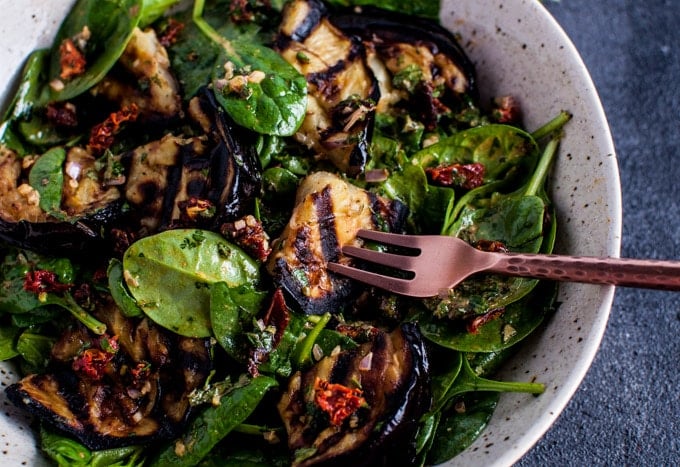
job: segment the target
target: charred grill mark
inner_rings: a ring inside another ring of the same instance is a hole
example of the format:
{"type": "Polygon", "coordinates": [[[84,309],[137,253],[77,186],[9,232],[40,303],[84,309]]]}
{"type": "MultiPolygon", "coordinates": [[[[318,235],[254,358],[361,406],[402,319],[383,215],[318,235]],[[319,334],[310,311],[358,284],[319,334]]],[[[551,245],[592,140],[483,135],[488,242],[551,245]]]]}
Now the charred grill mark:
{"type": "Polygon", "coordinates": [[[337,261],[340,255],[340,247],[336,230],[336,224],[330,187],[326,186],[321,192],[315,193],[313,197],[319,226],[319,233],[321,241],[321,250],[324,257],[319,260],[323,262],[337,261]]]}
{"type": "Polygon", "coordinates": [[[182,165],[174,165],[168,169],[166,178],[167,184],[165,188],[161,207],[159,228],[162,229],[171,224],[175,206],[175,200],[177,193],[180,189],[180,184],[182,180],[182,165]]]}
{"type": "Polygon", "coordinates": [[[356,352],[352,351],[348,352],[342,352],[335,357],[330,357],[334,360],[328,381],[332,383],[338,383],[347,385],[349,383],[354,369],[353,364],[356,357],[356,352]]]}

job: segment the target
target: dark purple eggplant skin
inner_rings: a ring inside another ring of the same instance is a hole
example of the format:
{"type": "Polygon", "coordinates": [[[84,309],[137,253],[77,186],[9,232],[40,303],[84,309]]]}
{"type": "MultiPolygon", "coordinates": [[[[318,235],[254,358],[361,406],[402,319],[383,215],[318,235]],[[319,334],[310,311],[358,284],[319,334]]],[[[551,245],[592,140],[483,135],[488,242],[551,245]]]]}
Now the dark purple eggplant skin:
{"type": "Polygon", "coordinates": [[[204,88],[199,92],[200,105],[203,111],[211,117],[212,125],[210,131],[211,137],[216,144],[210,155],[210,165],[208,198],[218,206],[218,214],[215,220],[214,227],[218,227],[224,223],[232,221],[254,211],[254,204],[256,199],[261,196],[262,186],[262,167],[255,148],[255,134],[237,125],[228,115],[217,102],[212,90],[204,88]]]}
{"type": "Polygon", "coordinates": [[[108,233],[111,227],[121,221],[125,215],[122,201],[116,201],[90,214],[72,220],[34,223],[23,220],[18,222],[7,221],[0,217],[0,240],[7,244],[15,247],[28,249],[46,254],[70,256],[93,252],[100,252],[109,248],[110,244],[108,233]]]}

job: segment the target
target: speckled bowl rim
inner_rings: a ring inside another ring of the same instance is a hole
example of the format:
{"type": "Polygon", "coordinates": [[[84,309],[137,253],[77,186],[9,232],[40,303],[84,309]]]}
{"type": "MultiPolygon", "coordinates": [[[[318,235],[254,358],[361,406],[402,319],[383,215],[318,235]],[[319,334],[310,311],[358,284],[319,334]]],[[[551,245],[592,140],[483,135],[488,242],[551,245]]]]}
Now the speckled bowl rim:
{"type": "MultiPolygon", "coordinates": [[[[478,80],[484,96],[514,95],[522,103],[527,129],[534,129],[564,108],[575,115],[566,130],[551,180],[550,192],[556,204],[560,226],[557,252],[576,255],[619,256],[621,240],[621,190],[614,145],[600,100],[586,68],[571,41],[545,8],[536,0],[442,0],[441,22],[460,35],[462,44],[478,67],[478,80]]],[[[546,384],[547,391],[539,397],[504,393],[498,408],[485,432],[470,448],[446,464],[450,466],[510,466],[522,457],[549,429],[577,390],[595,356],[605,330],[614,295],[614,287],[571,284],[563,284],[560,289],[560,309],[539,334],[529,339],[503,372],[502,378],[510,380],[536,379],[546,384]]],[[[27,54],[35,48],[48,45],[67,7],[74,0],[25,0],[4,5],[0,27],[0,89],[8,90],[27,54]]],[[[2,409],[0,416],[0,461],[8,465],[39,465],[43,463],[26,418],[0,394],[2,409]]],[[[0,363],[0,384],[4,387],[17,377],[10,366],[0,363]]]]}

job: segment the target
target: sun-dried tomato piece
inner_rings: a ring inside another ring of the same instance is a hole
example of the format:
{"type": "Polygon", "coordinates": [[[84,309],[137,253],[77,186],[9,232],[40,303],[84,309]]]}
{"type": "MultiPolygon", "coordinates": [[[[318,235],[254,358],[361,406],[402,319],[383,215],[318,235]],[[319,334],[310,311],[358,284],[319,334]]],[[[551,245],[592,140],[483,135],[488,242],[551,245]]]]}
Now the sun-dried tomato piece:
{"type": "Polygon", "coordinates": [[[78,122],[75,105],[69,102],[57,102],[48,104],[46,111],[47,120],[55,124],[55,126],[67,128],[73,128],[78,126],[78,122]]]}
{"type": "Polygon", "coordinates": [[[354,388],[349,388],[343,385],[335,383],[330,383],[317,377],[315,380],[314,388],[315,394],[314,399],[319,408],[329,414],[331,424],[335,426],[341,426],[344,420],[358,410],[361,406],[365,404],[365,400],[362,395],[364,393],[359,389],[354,388]]]}
{"type": "Polygon", "coordinates": [[[72,39],[67,38],[62,41],[59,48],[61,73],[60,71],[60,79],[67,80],[83,74],[86,69],[86,61],[84,55],[77,47],[72,39]]]}
{"type": "Polygon", "coordinates": [[[521,119],[521,111],[520,106],[516,99],[512,96],[505,96],[494,99],[494,107],[491,113],[494,120],[499,123],[510,124],[518,124],[521,119]]]}
{"type": "Polygon", "coordinates": [[[61,293],[67,291],[74,286],[71,284],[67,284],[59,282],[57,276],[54,272],[47,270],[35,270],[26,273],[23,286],[24,290],[38,294],[45,293],[61,293]]]}
{"type": "Polygon", "coordinates": [[[98,154],[103,152],[113,144],[115,135],[119,132],[121,124],[130,121],[135,121],[138,116],[138,108],[136,104],[132,103],[118,111],[111,113],[105,121],[97,125],[92,128],[88,145],[94,153],[98,154]]]}
{"type": "Polygon", "coordinates": [[[268,257],[271,252],[269,241],[269,237],[264,230],[261,222],[251,215],[248,215],[243,218],[231,223],[224,224],[221,229],[222,234],[229,237],[249,254],[258,260],[264,262],[268,257]]]}
{"type": "Polygon", "coordinates": [[[119,345],[117,341],[117,336],[110,337],[108,336],[103,336],[98,340],[92,343],[94,346],[84,350],[73,360],[72,369],[77,372],[92,380],[99,381],[106,375],[108,365],[116,355],[119,349],[119,345]]]}
{"type": "Polygon", "coordinates": [[[481,186],[484,180],[485,167],[480,163],[461,164],[455,163],[456,164],[445,165],[424,169],[430,182],[436,185],[457,188],[461,188],[469,190],[481,186]]]}
{"type": "Polygon", "coordinates": [[[481,326],[490,322],[500,317],[505,311],[504,306],[499,308],[493,309],[483,314],[474,317],[468,320],[466,325],[466,329],[468,333],[472,334],[476,334],[481,326]]]}
{"type": "Polygon", "coordinates": [[[494,240],[486,240],[482,239],[475,242],[473,246],[477,249],[482,251],[493,252],[507,253],[509,251],[507,247],[503,242],[494,240]]]}

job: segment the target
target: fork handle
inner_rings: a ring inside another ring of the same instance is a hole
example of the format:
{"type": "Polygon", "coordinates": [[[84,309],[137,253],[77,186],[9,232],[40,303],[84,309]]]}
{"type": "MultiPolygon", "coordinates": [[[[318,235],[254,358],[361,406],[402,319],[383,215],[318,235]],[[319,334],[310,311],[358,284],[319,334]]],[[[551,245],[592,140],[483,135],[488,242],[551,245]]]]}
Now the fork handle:
{"type": "Polygon", "coordinates": [[[680,261],[636,259],[601,257],[577,257],[557,255],[524,254],[519,253],[492,253],[498,256],[498,262],[488,270],[509,275],[561,281],[600,284],[607,284],[630,287],[680,291],[680,261]]]}

